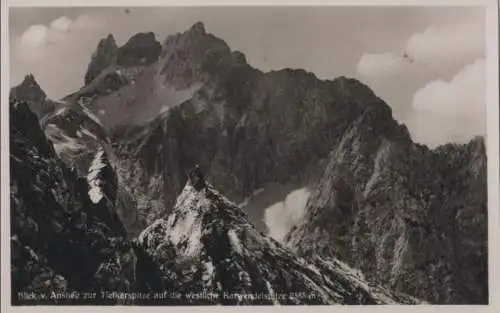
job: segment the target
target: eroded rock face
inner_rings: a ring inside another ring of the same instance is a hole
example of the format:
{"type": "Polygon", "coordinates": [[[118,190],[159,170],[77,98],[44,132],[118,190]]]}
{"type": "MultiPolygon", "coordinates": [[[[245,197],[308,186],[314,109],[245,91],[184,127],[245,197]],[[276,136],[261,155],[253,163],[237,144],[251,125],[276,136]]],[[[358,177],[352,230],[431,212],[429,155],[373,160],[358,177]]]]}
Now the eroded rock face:
{"type": "Polygon", "coordinates": [[[39,119],[43,118],[46,114],[52,111],[56,108],[57,104],[52,101],[48,99],[45,93],[40,86],[32,74],[27,74],[21,84],[11,89],[10,93],[10,97],[20,100],[25,101],[33,112],[36,114],[39,119]]]}
{"type": "MultiPolygon", "coordinates": [[[[67,107],[45,117],[42,127],[63,160],[85,174],[102,146],[116,177],[114,195],[106,206],[114,206],[129,234],[137,235],[150,225],[141,238],[159,238],[168,232],[169,214],[176,203],[176,195],[186,190],[187,172],[196,164],[222,193],[239,202],[268,183],[304,185],[313,182],[315,187],[304,218],[286,237],[286,242],[305,258],[315,253],[324,261],[311,261],[323,275],[347,275],[344,263],[363,270],[368,279],[395,290],[409,293],[434,303],[486,303],[488,299],[487,276],[486,157],[483,139],[477,139],[466,145],[447,145],[434,150],[413,143],[405,127],[394,121],[389,107],[366,86],[356,80],[343,77],[324,82],[302,70],[287,69],[263,73],[248,65],[243,54],[230,49],[224,41],[207,32],[201,23],[197,23],[187,31],[168,37],[157,60],[153,61],[159,50],[149,34],[138,34],[123,47],[120,62],[112,39],[103,40],[102,62],[95,61],[93,79],[79,91],[65,98],[67,107]]],[[[134,246],[139,272],[136,277],[138,290],[161,290],[172,287],[198,290],[204,284],[197,279],[204,267],[198,255],[185,264],[195,265],[193,272],[171,260],[171,253],[183,254],[187,246],[169,247],[142,241],[134,246]],[[187,279],[177,285],[169,277],[174,274],[187,279]]],[[[283,279],[305,279],[302,274],[282,272],[283,264],[264,257],[256,261],[226,245],[230,236],[224,233],[227,227],[203,218],[207,214],[232,224],[212,211],[213,204],[197,206],[197,225],[226,246],[237,267],[277,268],[283,279]]],[[[259,249],[274,249],[274,243],[240,224],[236,238],[260,257],[259,249]],[[253,249],[255,237],[263,241],[253,249]]],[[[377,302],[379,298],[370,294],[348,300],[354,293],[350,280],[346,278],[346,293],[339,292],[326,282],[332,292],[321,301],[340,303],[377,302]]],[[[70,281],[50,260],[40,265],[56,286],[63,286],[70,281]]],[[[271,255],[292,262],[299,273],[304,269],[286,252],[271,255]]],[[[263,285],[263,279],[245,269],[258,291],[263,285]]],[[[216,257],[204,240],[201,254],[216,257]]],[[[243,288],[244,283],[228,281],[224,288],[243,288]]],[[[227,212],[232,204],[215,211],[240,219],[227,212]]],[[[306,276],[316,282],[326,283],[306,270],[306,276]]],[[[232,274],[236,273],[230,265],[219,265],[232,274]]],[[[206,199],[206,194],[195,193],[197,199],[206,199]]],[[[269,283],[273,281],[267,273],[261,273],[269,283]]],[[[177,208],[172,215],[184,218],[177,208]]],[[[80,192],[88,194],[88,185],[80,192]]]]}
{"type": "Polygon", "coordinates": [[[339,261],[316,258],[308,260],[297,257],[284,247],[256,230],[241,210],[207,183],[201,170],[193,171],[190,176],[197,188],[189,181],[177,201],[172,214],[165,220],[161,219],[146,228],[135,242],[131,240],[116,210],[117,184],[115,173],[103,150],[99,150],[93,160],[87,178],[81,177],[61,161],[40,127],[36,116],[26,103],[10,99],[11,123],[11,233],[13,304],[90,304],[88,299],[57,298],[56,294],[72,294],[95,293],[92,304],[292,304],[361,304],[420,303],[415,298],[392,292],[367,282],[361,274],[339,261]],[[179,293],[182,297],[154,300],[108,299],[107,292],[124,292],[130,294],[179,293]],[[216,296],[209,299],[190,299],[188,293],[202,291],[216,296]],[[46,296],[35,301],[21,298],[29,293],[46,296]],[[242,298],[235,295],[257,294],[260,298],[242,298]]]}
{"type": "Polygon", "coordinates": [[[153,32],[147,33],[139,33],[133,36],[121,47],[117,46],[114,38],[111,34],[100,41],[93,55],[85,77],[85,86],[90,85],[98,76],[107,76],[99,84],[101,89],[108,89],[115,91],[124,85],[122,80],[127,78],[125,74],[123,78],[120,72],[118,76],[111,76],[117,72],[113,70],[110,74],[105,72],[111,68],[124,71],[131,68],[146,67],[156,62],[161,52],[161,44],[157,41],[153,32]],[[105,75],[102,75],[104,71],[105,75]]]}
{"type": "MultiPolygon", "coordinates": [[[[189,181],[177,199],[173,212],[165,219],[159,219],[143,231],[138,239],[138,246],[143,249],[162,272],[164,279],[160,284],[159,290],[168,289],[186,293],[193,292],[204,292],[213,296],[202,299],[183,299],[183,303],[192,304],[364,304],[393,304],[397,303],[416,304],[419,300],[400,294],[395,294],[367,282],[360,273],[335,259],[325,260],[320,258],[308,259],[298,258],[278,243],[259,232],[248,220],[245,213],[206,182],[201,185],[198,175],[194,181],[189,181]],[[259,295],[251,300],[250,295],[259,295]]],[[[151,289],[157,290],[158,286],[151,289]]]]}
{"type": "Polygon", "coordinates": [[[118,47],[116,44],[114,37],[110,34],[105,38],[100,40],[98,44],[97,48],[93,55],[86,74],[84,80],[86,86],[93,81],[102,71],[116,62],[118,51],[118,47]]]}
{"type": "MultiPolygon", "coordinates": [[[[11,204],[12,304],[68,304],[89,303],[76,299],[56,299],[50,297],[52,292],[98,292],[104,290],[114,290],[129,291],[134,287],[133,254],[128,242],[127,234],[113,207],[105,200],[93,204],[88,195],[89,188],[85,178],[79,177],[75,171],[68,168],[58,157],[51,143],[46,138],[39,125],[37,116],[31,111],[26,103],[11,98],[10,105],[10,168],[11,172],[10,189],[11,204]],[[29,300],[17,295],[26,292],[32,292],[37,295],[45,295],[46,299],[29,300]]],[[[98,296],[94,303],[118,303],[102,299],[98,296]]]]}
{"type": "Polygon", "coordinates": [[[157,61],[161,51],[161,44],[156,39],[154,33],[151,32],[147,33],[139,33],[133,36],[122,46],[118,50],[116,63],[122,67],[142,66],[149,66],[157,61]]]}
{"type": "Polygon", "coordinates": [[[487,204],[486,159],[484,139],[478,138],[465,145],[446,145],[432,150],[403,138],[396,138],[392,127],[381,127],[381,117],[370,120],[363,117],[344,133],[341,143],[332,152],[329,163],[308,202],[304,219],[286,238],[288,246],[294,248],[301,255],[319,254],[325,256],[337,256],[351,265],[360,268],[369,278],[393,289],[408,293],[433,303],[488,303],[487,236],[487,204]],[[462,269],[463,264],[467,264],[467,270],[462,269]]]}
{"type": "MultiPolygon", "coordinates": [[[[183,33],[172,36],[165,41],[162,58],[151,72],[161,74],[145,76],[137,85],[127,87],[126,99],[141,99],[141,105],[160,108],[163,104],[169,108],[123,127],[111,126],[120,162],[137,172],[128,183],[141,199],[161,199],[165,205],[163,209],[157,203],[140,206],[149,213],[147,224],[157,217],[166,215],[174,203],[174,197],[185,184],[185,171],[197,163],[220,190],[238,202],[270,181],[280,183],[294,181],[303,184],[316,180],[319,184],[304,220],[289,236],[290,246],[299,247],[299,253],[320,252],[325,256],[335,256],[364,271],[367,276],[387,286],[410,293],[434,303],[485,303],[487,299],[487,271],[485,150],[474,151],[474,162],[459,163],[456,158],[470,159],[468,148],[446,147],[433,151],[412,142],[407,130],[393,120],[390,108],[367,87],[355,80],[341,77],[331,81],[320,81],[313,75],[300,70],[286,70],[264,73],[252,69],[237,52],[231,52],[228,46],[198,25],[183,33]],[[449,227],[458,223],[454,216],[461,201],[466,201],[467,212],[478,217],[455,236],[456,232],[449,227]],[[196,87],[180,100],[173,97],[149,97],[162,90],[163,86],[174,86],[178,91],[196,87]],[[325,159],[327,168],[321,180],[310,174],[319,170],[314,165],[325,159]],[[466,275],[462,273],[456,259],[468,260],[472,268],[466,275]],[[446,251],[439,246],[461,246],[465,241],[469,246],[461,252],[446,251]],[[464,189],[455,179],[476,187],[464,189]],[[480,174],[463,174],[459,177],[449,173],[468,173],[472,170],[480,174]],[[428,248],[427,238],[435,238],[428,248]],[[447,286],[445,290],[435,286],[447,286]],[[154,185],[149,179],[154,176],[154,185]]],[[[102,98],[95,103],[99,109],[117,104],[112,98],[102,98]]]]}
{"type": "MultiPolygon", "coordinates": [[[[163,197],[166,212],[172,207],[174,199],[172,195],[177,194],[185,184],[185,171],[198,163],[222,192],[239,201],[269,182],[307,181],[311,177],[303,169],[314,165],[328,154],[331,149],[337,144],[341,134],[364,112],[369,109],[390,111],[389,107],[367,87],[355,80],[343,77],[330,81],[322,81],[306,71],[288,69],[264,74],[250,67],[240,53],[231,51],[225,42],[205,32],[203,27],[196,25],[184,33],[169,37],[164,44],[164,54],[150,73],[146,73],[132,86],[128,86],[114,95],[98,99],[92,103],[93,109],[113,112],[103,117],[104,123],[108,123],[120,159],[128,168],[130,163],[143,171],[145,177],[156,177],[163,180],[163,197]],[[146,111],[151,113],[147,116],[142,116],[146,111]]],[[[139,184],[132,181],[130,185],[139,184]]]]}

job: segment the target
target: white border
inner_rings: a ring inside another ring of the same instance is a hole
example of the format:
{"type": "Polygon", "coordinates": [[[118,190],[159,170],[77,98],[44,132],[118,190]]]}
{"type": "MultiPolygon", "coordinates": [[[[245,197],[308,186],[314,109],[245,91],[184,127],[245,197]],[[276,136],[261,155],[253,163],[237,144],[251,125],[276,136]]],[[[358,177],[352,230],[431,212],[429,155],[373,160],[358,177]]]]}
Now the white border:
{"type": "Polygon", "coordinates": [[[133,312],[152,311],[187,312],[196,311],[201,312],[239,311],[246,312],[265,311],[290,313],[311,310],[326,312],[398,312],[438,312],[442,313],[479,312],[500,313],[500,276],[497,269],[500,264],[500,247],[499,192],[500,188],[499,175],[499,81],[498,72],[499,68],[498,57],[498,4],[496,0],[404,0],[316,0],[312,1],[298,0],[261,0],[245,1],[211,0],[209,4],[202,0],[72,0],[12,0],[7,4],[7,0],[1,0],[1,79],[2,83],[1,95],[2,99],[1,110],[1,188],[1,259],[2,263],[1,274],[1,301],[0,312],[133,312]],[[338,5],[361,6],[365,5],[382,6],[444,6],[485,6],[487,10],[487,100],[488,104],[487,121],[488,192],[489,262],[489,281],[490,301],[488,306],[450,306],[403,306],[399,305],[385,306],[326,306],[302,307],[297,306],[277,307],[225,307],[221,306],[207,307],[114,307],[86,306],[58,307],[54,306],[32,307],[10,307],[10,251],[9,236],[10,230],[9,161],[8,131],[9,127],[8,106],[9,81],[8,72],[8,7],[89,6],[99,7],[108,6],[139,6],[143,7],[160,6],[208,6],[216,6],[231,5],[274,6],[278,5],[297,6],[311,6],[338,5]]]}

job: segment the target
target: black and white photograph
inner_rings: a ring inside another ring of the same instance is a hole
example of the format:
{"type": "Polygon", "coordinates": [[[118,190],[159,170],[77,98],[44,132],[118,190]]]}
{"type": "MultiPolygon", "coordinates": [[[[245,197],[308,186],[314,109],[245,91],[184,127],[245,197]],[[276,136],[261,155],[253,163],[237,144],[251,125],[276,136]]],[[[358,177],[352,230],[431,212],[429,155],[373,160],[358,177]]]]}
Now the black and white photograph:
{"type": "Polygon", "coordinates": [[[7,95],[2,95],[2,131],[2,157],[8,160],[1,176],[9,197],[2,202],[2,238],[8,250],[8,259],[2,257],[2,295],[9,306],[128,306],[417,305],[490,305],[492,300],[490,240],[488,227],[492,209],[487,186],[499,175],[488,170],[491,149],[489,127],[488,112],[498,112],[498,103],[488,100],[487,13],[486,6],[377,5],[335,6],[139,6],[88,7],[8,7],[8,25],[7,95]]]}

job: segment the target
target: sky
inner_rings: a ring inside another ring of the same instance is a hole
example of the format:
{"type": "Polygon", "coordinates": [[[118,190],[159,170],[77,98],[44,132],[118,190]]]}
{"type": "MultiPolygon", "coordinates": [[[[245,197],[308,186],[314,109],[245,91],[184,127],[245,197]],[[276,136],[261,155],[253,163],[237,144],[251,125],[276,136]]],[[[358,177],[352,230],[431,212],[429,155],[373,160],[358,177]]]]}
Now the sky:
{"type": "Polygon", "coordinates": [[[414,140],[432,147],[449,142],[467,142],[476,135],[486,135],[485,11],[481,8],[467,7],[349,7],[243,8],[239,7],[171,8],[130,8],[128,13],[122,8],[11,8],[9,16],[10,56],[10,86],[18,85],[27,73],[32,73],[49,97],[58,99],[80,88],[91,56],[100,39],[112,32],[119,44],[123,44],[129,37],[138,32],[153,31],[161,42],[170,34],[186,30],[195,22],[202,21],[207,31],[225,40],[232,49],[242,51],[251,65],[264,71],[286,68],[301,68],[314,73],[321,79],[332,79],[341,75],[357,78],[372,88],[374,92],[391,106],[396,119],[407,125],[414,140]]]}

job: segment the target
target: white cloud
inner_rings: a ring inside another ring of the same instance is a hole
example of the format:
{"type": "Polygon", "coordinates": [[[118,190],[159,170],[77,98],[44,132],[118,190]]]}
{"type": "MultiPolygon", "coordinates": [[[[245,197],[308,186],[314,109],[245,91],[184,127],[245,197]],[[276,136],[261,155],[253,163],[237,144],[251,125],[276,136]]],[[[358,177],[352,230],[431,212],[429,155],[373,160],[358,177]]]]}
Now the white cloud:
{"type": "Polygon", "coordinates": [[[381,53],[379,54],[364,54],[359,61],[357,70],[361,75],[369,77],[372,76],[382,76],[384,77],[393,75],[400,71],[404,65],[404,59],[398,55],[391,53],[381,53]]]}
{"type": "Polygon", "coordinates": [[[484,61],[485,55],[485,23],[484,12],[477,11],[456,19],[451,19],[411,34],[401,45],[401,50],[375,54],[365,53],[360,59],[357,66],[358,75],[383,99],[392,107],[396,119],[406,123],[414,140],[432,146],[449,142],[465,142],[475,135],[484,134],[486,126],[485,79],[484,61]]]}
{"type": "Polygon", "coordinates": [[[426,30],[414,34],[407,42],[405,48],[407,53],[417,60],[428,66],[451,66],[465,62],[469,62],[480,57],[484,57],[486,41],[485,34],[485,24],[483,18],[478,19],[479,16],[474,16],[471,20],[461,21],[463,22],[437,27],[429,26],[426,30]]]}
{"type": "Polygon", "coordinates": [[[307,188],[302,188],[291,192],[286,197],[284,201],[276,203],[266,209],[264,215],[264,221],[269,230],[269,236],[280,242],[292,227],[295,225],[301,220],[305,213],[305,209],[310,193],[307,188]]]}
{"type": "Polygon", "coordinates": [[[456,71],[464,65],[477,59],[485,57],[485,23],[484,14],[471,14],[468,19],[463,19],[438,26],[430,26],[423,30],[413,33],[402,46],[401,51],[397,51],[373,54],[365,53],[358,63],[357,72],[365,77],[374,77],[394,75],[405,71],[408,75],[418,72],[426,72],[432,75],[439,75],[449,70],[456,71]]]}
{"type": "Polygon", "coordinates": [[[48,96],[56,99],[66,95],[83,85],[83,78],[87,67],[80,64],[87,65],[99,40],[107,34],[104,19],[87,15],[81,15],[73,20],[65,16],[58,17],[47,25],[32,25],[20,36],[11,40],[11,64],[10,79],[11,85],[19,84],[27,73],[32,73],[48,96]],[[66,66],[60,66],[62,61],[66,66]]]}
{"type": "Polygon", "coordinates": [[[50,28],[52,29],[61,31],[66,32],[68,31],[73,21],[69,18],[64,16],[55,20],[50,23],[50,28]]]}
{"type": "Polygon", "coordinates": [[[107,25],[105,21],[99,17],[93,16],[87,14],[83,14],[79,16],[72,22],[71,27],[73,29],[90,29],[88,30],[96,29],[100,29],[106,26],[107,25]]]}
{"type": "Polygon", "coordinates": [[[47,41],[49,32],[47,27],[43,25],[32,25],[22,34],[20,40],[22,44],[27,46],[30,47],[39,46],[45,44],[47,41]]]}
{"type": "Polygon", "coordinates": [[[415,93],[412,104],[413,112],[407,122],[411,135],[415,141],[425,143],[432,147],[449,142],[465,143],[477,135],[486,135],[486,71],[484,59],[480,59],[475,62],[466,66],[449,81],[436,80],[429,83],[415,93]]]}

